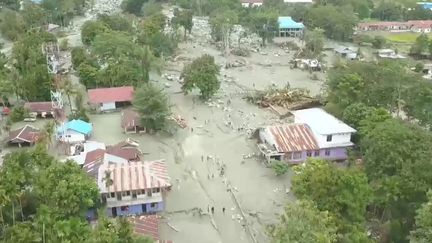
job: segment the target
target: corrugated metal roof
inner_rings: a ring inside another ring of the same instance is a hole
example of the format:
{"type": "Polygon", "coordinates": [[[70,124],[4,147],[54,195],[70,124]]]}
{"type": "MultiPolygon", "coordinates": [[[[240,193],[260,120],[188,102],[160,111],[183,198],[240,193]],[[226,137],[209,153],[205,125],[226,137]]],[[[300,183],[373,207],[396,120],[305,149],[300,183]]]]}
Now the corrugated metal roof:
{"type": "Polygon", "coordinates": [[[316,141],[312,133],[307,125],[303,124],[290,124],[288,125],[267,127],[266,129],[273,138],[275,145],[277,151],[282,153],[291,152],[304,151],[308,151],[317,150],[318,146],[316,141]]]}
{"type": "Polygon", "coordinates": [[[296,22],[290,17],[278,17],[279,28],[284,28],[299,29],[303,29],[304,27],[305,26],[301,23],[296,22]]]}
{"type": "MultiPolygon", "coordinates": [[[[171,186],[170,179],[168,174],[166,165],[162,159],[157,161],[135,162],[131,162],[127,164],[110,164],[101,166],[99,173],[99,176],[104,175],[106,170],[110,171],[110,178],[113,183],[109,188],[109,192],[121,192],[125,191],[140,190],[154,188],[162,188],[171,186]]],[[[102,193],[108,192],[104,182],[103,183],[103,178],[99,178],[98,182],[102,193]]]]}

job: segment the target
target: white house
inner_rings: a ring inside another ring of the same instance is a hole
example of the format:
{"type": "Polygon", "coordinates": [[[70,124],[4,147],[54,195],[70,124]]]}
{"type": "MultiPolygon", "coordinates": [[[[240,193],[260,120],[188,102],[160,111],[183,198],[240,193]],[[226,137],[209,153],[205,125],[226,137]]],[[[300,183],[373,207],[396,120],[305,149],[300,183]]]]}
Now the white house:
{"type": "Polygon", "coordinates": [[[241,3],[242,7],[247,7],[245,8],[252,7],[259,7],[263,5],[263,0],[241,0],[241,3]]]}
{"type": "Polygon", "coordinates": [[[320,108],[312,108],[308,109],[300,110],[292,112],[294,116],[295,123],[303,123],[308,125],[312,131],[318,144],[319,148],[326,148],[347,147],[355,145],[351,141],[351,135],[357,132],[356,130],[341,121],[332,115],[320,108]]]}

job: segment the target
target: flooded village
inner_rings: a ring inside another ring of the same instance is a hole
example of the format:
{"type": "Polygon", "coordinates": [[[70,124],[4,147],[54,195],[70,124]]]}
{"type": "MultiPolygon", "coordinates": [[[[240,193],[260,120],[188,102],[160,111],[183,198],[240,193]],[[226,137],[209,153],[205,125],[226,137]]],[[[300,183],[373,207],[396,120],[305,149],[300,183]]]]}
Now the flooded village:
{"type": "MultiPolygon", "coordinates": [[[[98,216],[102,211],[108,218],[126,217],[131,224],[135,233],[150,237],[154,242],[199,243],[259,243],[274,242],[268,227],[278,223],[286,205],[297,201],[292,189],[292,178],[296,172],[294,167],[301,167],[311,158],[342,162],[337,166],[345,166],[357,135],[357,128],[333,115],[324,108],[325,103],[327,70],[335,63],[360,59],[358,46],[326,40],[322,58],[301,58],[298,54],[306,45],[304,37],[305,26],[288,16],[278,16],[278,30],[274,31],[271,43],[263,46],[262,38],[255,33],[244,34],[247,28],[236,24],[228,36],[228,47],[212,38],[212,28],[209,17],[193,16],[191,31],[178,45],[172,56],[164,57],[159,70],[150,70],[148,82],[166,95],[170,108],[169,120],[171,125],[169,132],[155,132],[142,125],[142,115],[134,103],[137,86],[131,85],[86,87],[72,59],[71,48],[84,46],[81,32],[86,21],[97,20],[100,15],[113,15],[122,13],[121,0],[95,0],[94,5],[81,15],[73,17],[68,26],[52,26],[62,32],[57,41],[42,47],[50,73],[55,81],[69,80],[73,93],[59,85],[50,91],[51,101],[42,100],[21,102],[28,114],[23,120],[8,125],[7,118],[11,111],[3,105],[2,127],[9,127],[3,131],[2,160],[8,157],[6,153],[34,148],[42,141],[48,144],[47,152],[63,163],[70,161],[76,163],[97,186],[99,199],[104,206],[101,212],[92,207],[84,213],[87,220],[97,229],[98,216]],[[183,70],[195,60],[206,54],[212,56],[219,71],[220,88],[209,100],[202,100],[197,89],[185,92],[183,70]],[[271,163],[282,162],[290,166],[280,176],[271,163]],[[78,116],[74,117],[81,110],[89,111],[87,121],[78,116]],[[236,55],[233,50],[244,50],[249,55],[236,55]],[[67,41],[69,48],[63,49],[58,46],[63,41],[67,41]]],[[[161,11],[167,20],[164,31],[170,33],[177,6],[163,2],[161,11]]],[[[2,37],[2,51],[7,57],[12,55],[13,43],[2,37]]],[[[241,0],[243,8],[259,8],[262,1],[241,0]]],[[[402,54],[382,50],[377,55],[405,58],[402,54]]],[[[10,95],[10,104],[21,103],[10,95]]],[[[298,1],[308,6],[313,1],[298,1]]],[[[360,58],[369,58],[367,53],[360,58]]]]}

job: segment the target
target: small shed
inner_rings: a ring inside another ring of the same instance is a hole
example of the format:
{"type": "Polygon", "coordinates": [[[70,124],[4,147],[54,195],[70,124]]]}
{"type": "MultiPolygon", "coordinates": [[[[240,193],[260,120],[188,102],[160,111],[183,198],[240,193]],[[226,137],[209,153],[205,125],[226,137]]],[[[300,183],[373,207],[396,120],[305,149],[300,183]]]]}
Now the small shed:
{"type": "Polygon", "coordinates": [[[124,130],[124,133],[138,133],[145,132],[145,128],[143,127],[142,127],[139,115],[137,112],[131,109],[127,109],[127,110],[122,111],[121,118],[121,126],[124,130]]]}
{"type": "Polygon", "coordinates": [[[82,142],[89,138],[91,136],[93,129],[92,124],[81,120],[73,120],[64,124],[57,129],[57,139],[64,142],[73,143],[77,143],[82,142]]]}
{"type": "Polygon", "coordinates": [[[350,60],[354,60],[358,59],[358,51],[359,49],[355,47],[349,47],[341,46],[336,48],[335,49],[335,53],[346,59],[350,60]]]}
{"type": "Polygon", "coordinates": [[[20,148],[24,145],[30,146],[35,144],[40,137],[41,133],[40,130],[30,125],[25,125],[25,126],[16,130],[10,131],[7,139],[7,143],[11,145],[18,145],[20,148]]]}
{"type": "Polygon", "coordinates": [[[302,37],[303,35],[304,27],[303,23],[298,22],[294,21],[291,17],[279,17],[278,20],[279,27],[278,36],[281,37],[302,37]]]}
{"type": "Polygon", "coordinates": [[[103,88],[93,89],[89,89],[88,92],[89,101],[91,105],[95,106],[96,109],[101,112],[114,110],[122,106],[130,105],[133,97],[134,88],[131,86],[126,86],[122,87],[103,88]]]}

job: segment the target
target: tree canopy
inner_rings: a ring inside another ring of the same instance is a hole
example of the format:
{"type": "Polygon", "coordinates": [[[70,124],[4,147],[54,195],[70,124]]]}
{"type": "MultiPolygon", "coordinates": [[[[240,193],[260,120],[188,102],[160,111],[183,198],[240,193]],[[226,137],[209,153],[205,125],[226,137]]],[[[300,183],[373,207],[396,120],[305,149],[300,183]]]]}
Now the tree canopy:
{"type": "Polygon", "coordinates": [[[182,87],[182,89],[186,94],[195,88],[198,88],[200,91],[200,96],[203,100],[207,100],[212,96],[219,90],[220,86],[220,82],[217,76],[219,73],[219,67],[215,64],[213,56],[206,54],[196,59],[190,64],[185,66],[182,72],[181,76],[184,81],[182,87]]]}

